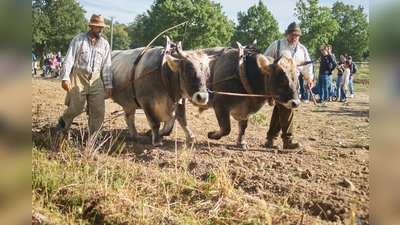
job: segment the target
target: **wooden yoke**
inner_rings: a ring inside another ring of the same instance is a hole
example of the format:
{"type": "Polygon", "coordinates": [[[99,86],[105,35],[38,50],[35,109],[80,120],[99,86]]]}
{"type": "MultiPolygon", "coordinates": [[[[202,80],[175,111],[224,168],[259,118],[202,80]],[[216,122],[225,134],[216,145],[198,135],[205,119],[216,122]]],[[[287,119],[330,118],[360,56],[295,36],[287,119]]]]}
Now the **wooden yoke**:
{"type": "Polygon", "coordinates": [[[167,71],[166,61],[166,57],[167,55],[171,55],[171,48],[170,50],[171,44],[173,42],[171,42],[169,37],[167,35],[166,38],[166,44],[163,55],[161,63],[161,77],[164,84],[167,89],[168,94],[172,100],[174,102],[175,102],[174,98],[174,94],[171,86],[169,77],[167,71]]]}
{"type": "MultiPolygon", "coordinates": [[[[238,67],[239,77],[241,82],[245,89],[247,93],[252,94],[254,94],[254,92],[253,92],[247,76],[246,74],[246,70],[245,65],[246,56],[244,53],[244,51],[242,45],[238,42],[236,42],[236,43],[238,47],[238,67]]],[[[253,101],[256,101],[256,98],[252,97],[253,101]]]]}

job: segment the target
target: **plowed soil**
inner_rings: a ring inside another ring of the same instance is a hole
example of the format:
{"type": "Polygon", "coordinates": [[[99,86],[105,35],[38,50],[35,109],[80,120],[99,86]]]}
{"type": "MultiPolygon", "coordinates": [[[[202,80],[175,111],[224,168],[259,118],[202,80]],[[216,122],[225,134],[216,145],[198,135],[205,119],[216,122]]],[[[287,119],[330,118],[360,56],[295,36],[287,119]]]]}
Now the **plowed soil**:
{"type": "MultiPolygon", "coordinates": [[[[154,148],[151,143],[151,138],[145,135],[149,128],[144,114],[139,109],[136,118],[136,125],[141,137],[137,141],[129,139],[129,133],[123,117],[113,114],[123,109],[110,99],[106,100],[106,111],[105,132],[112,130],[114,134],[120,133],[119,140],[126,143],[123,154],[144,165],[157,164],[162,168],[172,166],[175,155],[175,142],[179,152],[185,145],[193,150],[190,166],[191,173],[200,179],[206,180],[210,170],[215,163],[227,166],[234,176],[238,178],[235,187],[243,190],[249,194],[264,199],[272,204],[279,204],[287,197],[287,204],[291,207],[301,209],[314,216],[333,224],[342,224],[352,211],[356,214],[357,224],[369,224],[369,93],[355,93],[355,97],[346,104],[330,101],[327,106],[315,105],[311,102],[302,104],[295,112],[295,139],[304,145],[299,149],[287,151],[277,151],[263,147],[273,107],[266,105],[252,118],[245,134],[250,148],[244,151],[236,145],[237,131],[237,122],[231,117],[232,129],[230,134],[220,140],[207,140],[207,132],[219,129],[213,109],[207,110],[199,114],[198,109],[187,103],[187,114],[189,126],[196,136],[194,143],[186,143],[182,129],[176,124],[171,135],[164,138],[165,148],[154,148]]],[[[60,79],[36,77],[32,79],[32,133],[35,144],[46,147],[46,141],[40,138],[47,132],[53,132],[58,118],[65,108],[64,104],[65,92],[61,87],[60,79]]],[[[75,119],[78,125],[86,123],[84,116],[80,116],[75,119]]],[[[73,124],[72,131],[77,132],[79,127],[73,124]]],[[[280,138],[277,142],[282,145],[280,138]]]]}

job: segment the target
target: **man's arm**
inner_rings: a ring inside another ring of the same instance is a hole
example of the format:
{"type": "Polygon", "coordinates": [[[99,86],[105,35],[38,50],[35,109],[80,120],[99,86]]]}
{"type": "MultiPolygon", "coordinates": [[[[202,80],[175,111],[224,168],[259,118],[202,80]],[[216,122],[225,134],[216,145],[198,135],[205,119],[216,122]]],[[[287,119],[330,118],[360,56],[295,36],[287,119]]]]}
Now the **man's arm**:
{"type": "Polygon", "coordinates": [[[265,56],[269,56],[275,58],[277,57],[277,46],[278,40],[275,41],[268,47],[264,53],[265,56]]]}
{"type": "Polygon", "coordinates": [[[113,76],[111,66],[111,56],[110,47],[108,43],[105,50],[106,54],[106,55],[104,59],[103,60],[103,65],[101,71],[102,76],[104,85],[106,91],[106,95],[105,97],[106,99],[111,97],[112,95],[113,83],[112,85],[113,80],[113,76]]]}

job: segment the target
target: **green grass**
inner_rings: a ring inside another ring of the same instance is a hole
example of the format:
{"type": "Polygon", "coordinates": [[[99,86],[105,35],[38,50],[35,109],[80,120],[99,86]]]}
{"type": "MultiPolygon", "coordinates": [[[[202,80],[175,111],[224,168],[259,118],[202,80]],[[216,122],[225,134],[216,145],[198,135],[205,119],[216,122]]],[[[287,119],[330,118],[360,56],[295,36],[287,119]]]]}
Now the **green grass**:
{"type": "MultiPolygon", "coordinates": [[[[32,146],[32,212],[36,212],[45,216],[46,220],[44,224],[197,224],[273,224],[291,224],[291,220],[299,220],[301,214],[292,214],[294,210],[284,205],[276,206],[280,210],[273,210],[268,203],[261,199],[250,196],[235,187],[236,183],[244,173],[233,177],[229,169],[229,158],[213,163],[217,165],[209,171],[210,177],[204,181],[200,180],[189,173],[188,169],[193,149],[184,149],[178,150],[183,154],[177,154],[171,165],[162,168],[155,162],[149,165],[144,165],[134,162],[129,158],[120,154],[125,146],[119,146],[115,152],[111,153],[110,148],[105,149],[108,153],[97,153],[100,145],[107,141],[115,144],[115,140],[107,139],[99,141],[92,146],[88,143],[77,143],[70,140],[53,138],[49,136],[47,139],[53,142],[52,150],[32,146]],[[286,219],[280,215],[291,212],[292,216],[286,219]]],[[[312,217],[305,216],[304,220],[313,221],[312,217]]],[[[256,165],[247,172],[259,167],[256,165]]],[[[281,200],[286,201],[287,196],[281,200]]]]}

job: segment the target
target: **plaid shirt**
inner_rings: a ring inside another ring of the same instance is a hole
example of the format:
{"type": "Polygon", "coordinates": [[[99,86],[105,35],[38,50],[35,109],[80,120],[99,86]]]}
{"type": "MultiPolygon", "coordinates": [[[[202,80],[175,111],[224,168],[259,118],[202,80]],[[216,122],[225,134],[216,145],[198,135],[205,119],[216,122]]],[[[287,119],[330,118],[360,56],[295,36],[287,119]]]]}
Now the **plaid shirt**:
{"type": "Polygon", "coordinates": [[[96,45],[93,45],[90,37],[89,32],[85,32],[74,37],[70,44],[69,48],[65,57],[64,65],[61,71],[62,80],[70,80],[69,76],[72,68],[76,68],[85,69],[90,73],[95,72],[100,72],[102,77],[105,88],[113,88],[112,84],[113,76],[111,68],[111,60],[110,47],[108,42],[102,37],[98,38],[96,45]]]}

